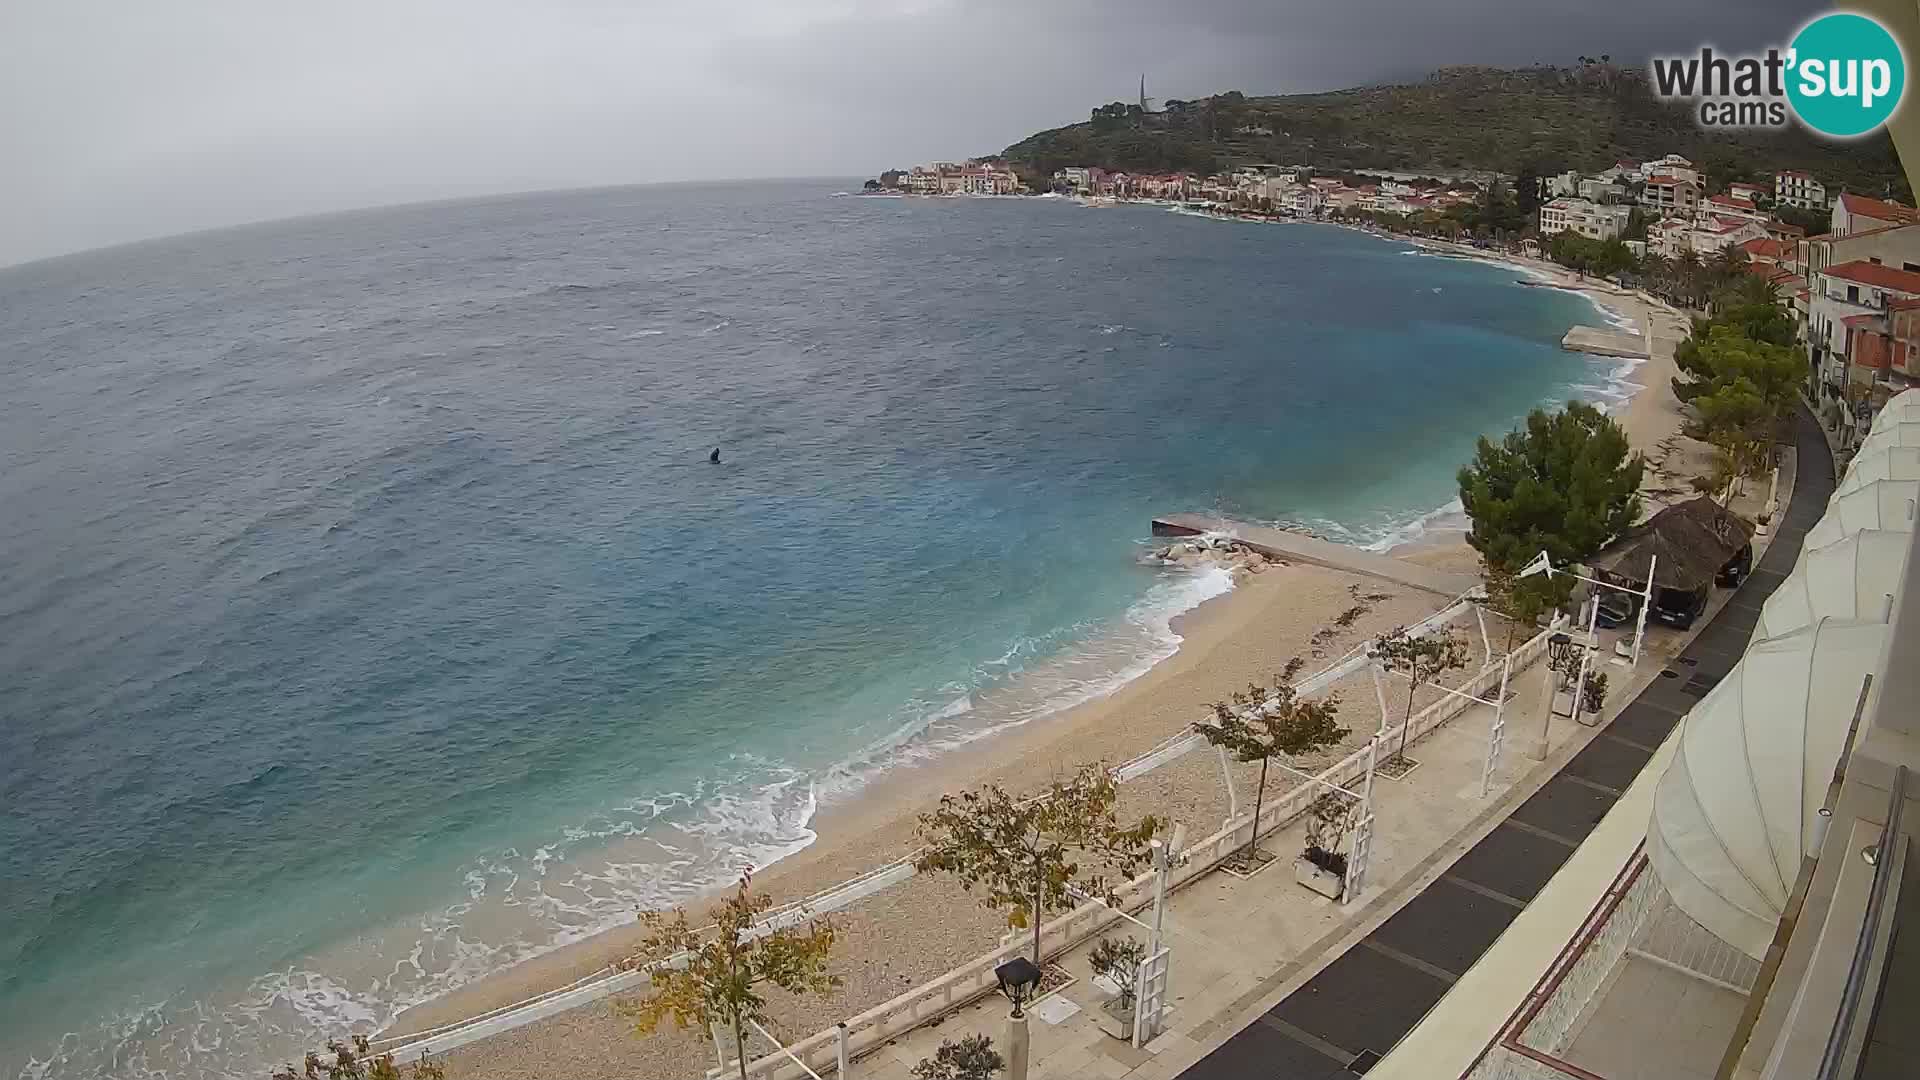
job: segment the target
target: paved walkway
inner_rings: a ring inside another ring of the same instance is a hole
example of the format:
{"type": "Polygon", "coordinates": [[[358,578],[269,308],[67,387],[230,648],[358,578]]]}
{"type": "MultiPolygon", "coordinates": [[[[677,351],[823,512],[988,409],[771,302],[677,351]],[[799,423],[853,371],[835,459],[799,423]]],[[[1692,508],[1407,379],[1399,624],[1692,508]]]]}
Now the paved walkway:
{"type": "Polygon", "coordinates": [[[1802,408],[1796,423],[1797,474],[1792,496],[1774,540],[1752,574],[1680,654],[1567,765],[1395,915],[1180,1076],[1194,1080],[1286,1077],[1290,1080],[1335,1080],[1364,1073],[1410,1031],[1497,938],[1605,815],[1685,713],[1732,668],[1746,647],[1764,602],[1797,561],[1803,535],[1823,514],[1834,487],[1831,453],[1815,420],[1802,408]]]}
{"type": "Polygon", "coordinates": [[[1198,535],[1209,532],[1226,532],[1268,557],[1325,566],[1432,593],[1451,600],[1480,585],[1475,576],[1446,572],[1350,546],[1325,541],[1297,532],[1249,524],[1197,514],[1171,514],[1153,519],[1153,534],[1163,536],[1198,535]]]}

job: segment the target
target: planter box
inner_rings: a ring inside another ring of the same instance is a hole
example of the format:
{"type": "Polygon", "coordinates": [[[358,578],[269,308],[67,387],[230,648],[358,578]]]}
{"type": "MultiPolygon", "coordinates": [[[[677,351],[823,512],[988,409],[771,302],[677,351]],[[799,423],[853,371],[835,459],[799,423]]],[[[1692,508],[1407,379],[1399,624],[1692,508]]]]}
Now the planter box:
{"type": "Polygon", "coordinates": [[[1245,859],[1245,850],[1243,847],[1238,854],[1227,857],[1219,865],[1219,869],[1230,875],[1244,880],[1252,877],[1277,862],[1279,858],[1264,850],[1256,848],[1253,854],[1253,861],[1250,866],[1245,859]]]}
{"type": "Polygon", "coordinates": [[[1297,882],[1313,891],[1330,899],[1338,899],[1343,891],[1343,880],[1342,876],[1323,869],[1303,857],[1295,860],[1295,872],[1297,882]]]}
{"type": "Polygon", "coordinates": [[[1122,1040],[1132,1040],[1136,1011],[1133,1003],[1121,1009],[1116,998],[1101,1005],[1094,1010],[1094,1015],[1100,1029],[1110,1037],[1122,1040]]]}

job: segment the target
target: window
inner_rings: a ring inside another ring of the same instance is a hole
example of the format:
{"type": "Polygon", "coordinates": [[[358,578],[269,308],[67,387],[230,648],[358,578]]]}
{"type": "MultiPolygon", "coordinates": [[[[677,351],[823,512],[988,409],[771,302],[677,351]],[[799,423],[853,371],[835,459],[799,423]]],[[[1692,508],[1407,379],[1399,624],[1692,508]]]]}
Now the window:
{"type": "Polygon", "coordinates": [[[1869,260],[1872,264],[1879,265],[1883,265],[1881,258],[1877,257],[1870,257],[1869,260]]]}
{"type": "Polygon", "coordinates": [[[1847,287],[1847,301],[1854,303],[1859,303],[1859,287],[1851,284],[1847,287]]]}

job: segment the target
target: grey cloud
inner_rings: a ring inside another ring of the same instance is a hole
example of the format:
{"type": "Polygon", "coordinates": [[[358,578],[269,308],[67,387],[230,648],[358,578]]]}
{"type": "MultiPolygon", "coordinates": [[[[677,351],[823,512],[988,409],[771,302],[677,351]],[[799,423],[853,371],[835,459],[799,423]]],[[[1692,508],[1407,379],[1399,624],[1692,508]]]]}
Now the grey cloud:
{"type": "Polygon", "coordinates": [[[246,0],[14,0],[0,10],[0,264],[186,229],[363,205],[539,188],[763,175],[852,175],[912,161],[993,151],[1039,128],[1077,121],[1095,104],[1130,96],[1141,71],[1155,96],[1308,91],[1420,74],[1442,64],[1564,62],[1584,52],[1633,59],[1710,42],[1742,49],[1780,40],[1819,6],[1802,0],[1625,0],[1603,5],[1556,0],[1270,0],[738,0],[723,7],[650,0],[416,0],[407,4],[351,0],[297,7],[246,0]]]}

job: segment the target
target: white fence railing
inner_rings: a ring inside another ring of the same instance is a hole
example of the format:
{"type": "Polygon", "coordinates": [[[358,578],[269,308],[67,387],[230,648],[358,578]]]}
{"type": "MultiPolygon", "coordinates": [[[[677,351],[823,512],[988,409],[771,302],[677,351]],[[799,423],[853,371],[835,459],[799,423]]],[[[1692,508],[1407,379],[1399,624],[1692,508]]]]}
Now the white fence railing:
{"type": "MultiPolygon", "coordinates": [[[[845,1022],[795,1043],[787,1049],[813,1069],[826,1073],[835,1066],[841,1027],[847,1028],[855,1056],[996,989],[993,968],[1031,945],[1030,939],[1001,947],[845,1022]]],[[[614,994],[637,990],[646,984],[646,970],[610,965],[559,989],[423,1031],[375,1041],[372,1047],[405,1062],[427,1053],[442,1053],[614,994]]],[[[841,909],[914,876],[914,851],[888,864],[769,913],[756,928],[770,929],[841,909]]],[[[1170,889],[1176,889],[1211,869],[1245,844],[1252,814],[1245,814],[1183,852],[1185,863],[1171,876],[1170,889]]],[[[1042,954],[1062,953],[1121,917],[1101,904],[1088,904],[1042,927],[1042,954]]],[[[1175,735],[1112,770],[1122,783],[1152,772],[1206,744],[1190,730],[1175,735]]],[[[1301,784],[1263,808],[1259,831],[1263,836],[1303,814],[1319,785],[1301,784]]],[[[1297,685],[1302,693],[1319,693],[1368,664],[1366,641],[1297,685]]],[[[1416,741],[1472,706],[1472,701],[1448,695],[1412,716],[1410,742],[1416,741]]],[[[1364,774],[1368,747],[1363,746],[1318,775],[1321,780],[1349,786],[1364,774]]],[[[1478,609],[1473,599],[1465,595],[1407,629],[1418,635],[1478,609]]],[[[805,1075],[783,1054],[764,1057],[749,1065],[750,1077],[805,1075]]],[[[1136,910],[1151,900],[1151,872],[1117,890],[1124,910],[1136,910]]],[[[1482,697],[1498,684],[1501,664],[1490,661],[1459,689],[1482,697]]],[[[1542,631],[1513,651],[1513,670],[1525,668],[1545,652],[1549,631],[1542,631]]],[[[1403,726],[1395,723],[1381,734],[1396,740],[1403,726]]]]}
{"type": "Polygon", "coordinates": [[[1761,962],[1716,937],[1680,910],[1662,890],[1639,938],[1628,950],[1632,955],[1684,973],[1709,983],[1743,995],[1751,992],[1758,978],[1761,962]]]}
{"type": "MultiPolygon", "coordinates": [[[[787,1050],[821,1074],[833,1069],[843,1027],[853,1056],[858,1057],[915,1028],[996,991],[995,967],[1031,948],[1031,940],[1024,938],[1005,944],[932,981],[789,1046],[787,1050]]],[[[1247,813],[1184,850],[1182,862],[1170,875],[1169,890],[1176,890],[1213,870],[1246,844],[1253,814],[1247,813]]],[[[1042,927],[1041,948],[1043,957],[1058,956],[1106,928],[1121,917],[1101,903],[1088,903],[1042,927]]],[[[1323,789],[1323,784],[1303,782],[1263,807],[1258,831],[1265,836],[1300,817],[1323,789]]],[[[1475,703],[1449,695],[1414,714],[1409,742],[1417,742],[1475,703]]],[[[1319,781],[1350,787],[1364,776],[1369,747],[1363,746],[1316,776],[1319,781]]],[[[784,1056],[768,1055],[749,1064],[748,1075],[756,1080],[789,1080],[805,1074],[784,1056]]],[[[1117,889],[1121,910],[1136,911],[1151,901],[1154,875],[1149,871],[1117,889]]],[[[1499,683],[1500,663],[1485,665],[1464,687],[1469,693],[1484,693],[1499,683]]],[[[1542,632],[1515,651],[1515,667],[1523,667],[1544,653],[1549,632],[1542,632]]],[[[1384,732],[1384,738],[1397,739],[1403,727],[1395,723],[1384,732]]]]}

